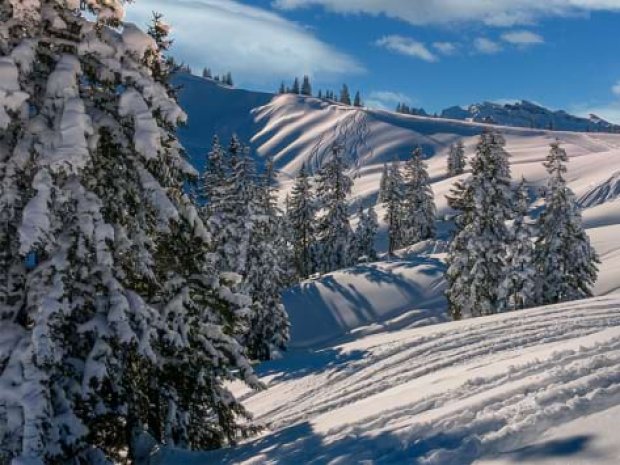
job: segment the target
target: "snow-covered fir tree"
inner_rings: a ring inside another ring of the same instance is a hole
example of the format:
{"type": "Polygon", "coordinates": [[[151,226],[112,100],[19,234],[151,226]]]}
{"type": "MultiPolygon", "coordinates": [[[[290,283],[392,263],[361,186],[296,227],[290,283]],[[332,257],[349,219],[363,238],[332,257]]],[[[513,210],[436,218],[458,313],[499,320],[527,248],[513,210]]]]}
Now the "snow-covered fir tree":
{"type": "Polygon", "coordinates": [[[316,192],[318,204],[322,210],[322,214],[318,220],[317,235],[318,239],[317,268],[319,272],[324,273],[347,267],[351,264],[351,258],[349,253],[353,234],[349,220],[348,205],[348,197],[351,192],[353,183],[350,177],[345,173],[346,167],[343,155],[343,148],[335,144],[332,149],[332,156],[319,171],[316,182],[316,192]]]}
{"type": "Polygon", "coordinates": [[[380,185],[377,199],[378,203],[383,203],[385,199],[385,193],[388,180],[389,176],[389,167],[387,163],[384,163],[382,172],[380,180],[380,185]]]}
{"type": "Polygon", "coordinates": [[[160,442],[191,448],[210,448],[232,443],[254,429],[236,419],[247,415],[222,382],[236,377],[258,385],[243,350],[233,336],[250,303],[237,293],[234,284],[218,273],[210,259],[210,236],[183,187],[198,177],[186,160],[175,135],[176,124],[186,118],[169,91],[167,71],[153,72],[164,60],[157,41],[131,24],[122,24],[123,3],[115,0],[57,1],[15,1],[0,3],[0,177],[0,239],[3,272],[0,276],[0,336],[2,347],[0,383],[0,456],[5,462],[43,464],[76,463],[100,464],[134,461],[151,451],[138,445],[160,442]],[[88,9],[89,15],[80,14],[78,6],[88,9]]]}
{"type": "Polygon", "coordinates": [[[459,140],[456,144],[452,144],[450,147],[448,157],[448,176],[451,177],[457,176],[463,174],[465,171],[466,163],[464,143],[459,140]]]}
{"type": "Polygon", "coordinates": [[[507,308],[507,298],[500,293],[500,285],[506,278],[510,237],[507,225],[513,214],[513,202],[508,155],[504,148],[506,140],[498,133],[489,131],[482,134],[477,145],[475,157],[472,161],[472,176],[470,180],[457,184],[448,199],[450,206],[458,213],[455,219],[456,231],[449,248],[447,277],[448,285],[447,295],[450,312],[455,320],[468,316],[479,316],[501,312],[507,308]]]}
{"type": "Polygon", "coordinates": [[[237,137],[233,135],[230,142],[226,153],[221,149],[217,137],[207,160],[207,169],[203,177],[205,184],[202,190],[206,193],[206,215],[205,219],[212,237],[219,269],[228,273],[236,273],[242,276],[246,268],[246,261],[252,227],[251,221],[256,203],[256,168],[253,160],[249,155],[249,149],[243,146],[237,137]]]}
{"type": "Polygon", "coordinates": [[[377,252],[375,246],[375,241],[378,229],[378,218],[374,206],[365,210],[361,204],[358,213],[358,223],[355,232],[354,250],[352,250],[352,254],[357,261],[372,262],[377,260],[377,252]]]}
{"type": "Polygon", "coordinates": [[[548,184],[544,193],[545,209],[539,218],[537,227],[538,239],[536,244],[535,259],[540,283],[538,300],[540,304],[551,304],[585,298],[592,295],[591,286],[596,282],[598,271],[597,266],[599,260],[582,225],[581,212],[573,193],[567,185],[564,176],[567,170],[566,165],[568,158],[566,151],[561,147],[559,142],[554,142],[545,163],[549,176],[548,184]]]}
{"type": "Polygon", "coordinates": [[[340,94],[339,102],[346,105],[351,105],[351,99],[348,86],[345,84],[343,84],[340,94]]]}
{"type": "Polygon", "coordinates": [[[301,89],[301,94],[305,96],[312,96],[312,87],[311,85],[309,76],[305,75],[303,78],[301,89]]]}
{"type": "Polygon", "coordinates": [[[389,168],[383,189],[382,200],[385,210],[385,215],[384,219],[387,224],[389,241],[388,252],[390,255],[403,246],[404,241],[403,220],[404,182],[401,172],[399,159],[394,159],[389,168]]]}
{"type": "Polygon", "coordinates": [[[528,214],[528,191],[524,178],[517,189],[515,206],[514,221],[510,232],[511,236],[507,257],[507,267],[504,280],[500,287],[501,291],[500,295],[507,301],[509,311],[527,308],[536,304],[536,287],[537,275],[534,260],[534,253],[533,230],[528,214]]]}
{"type": "MultiPolygon", "coordinates": [[[[229,168],[227,165],[226,153],[220,143],[218,136],[214,136],[211,150],[207,156],[205,166],[205,170],[200,188],[199,197],[201,202],[208,211],[207,218],[212,218],[216,215],[224,212],[226,207],[227,194],[227,190],[229,186],[229,168]]],[[[217,217],[218,222],[225,219],[217,217]]],[[[212,228],[219,227],[219,223],[212,228]]],[[[219,235],[216,231],[215,236],[219,235]]]]}
{"type": "Polygon", "coordinates": [[[305,163],[298,173],[296,181],[291,194],[288,216],[292,231],[292,237],[294,261],[297,276],[301,279],[307,278],[314,272],[316,251],[315,233],[317,212],[315,200],[310,178],[305,163]]]}
{"type": "Polygon", "coordinates": [[[248,354],[255,360],[269,360],[277,356],[280,351],[284,350],[289,339],[289,325],[288,318],[281,300],[281,292],[288,280],[285,249],[286,245],[280,233],[280,212],[277,205],[275,189],[276,183],[273,161],[268,159],[266,169],[256,190],[256,206],[253,212],[251,234],[244,277],[253,303],[248,330],[243,337],[243,345],[248,348],[248,354]]]}
{"type": "Polygon", "coordinates": [[[425,240],[433,238],[435,234],[436,209],[434,201],[434,195],[431,186],[426,164],[423,158],[422,148],[417,147],[410,158],[405,164],[402,215],[403,240],[405,244],[410,245],[425,240]]]}

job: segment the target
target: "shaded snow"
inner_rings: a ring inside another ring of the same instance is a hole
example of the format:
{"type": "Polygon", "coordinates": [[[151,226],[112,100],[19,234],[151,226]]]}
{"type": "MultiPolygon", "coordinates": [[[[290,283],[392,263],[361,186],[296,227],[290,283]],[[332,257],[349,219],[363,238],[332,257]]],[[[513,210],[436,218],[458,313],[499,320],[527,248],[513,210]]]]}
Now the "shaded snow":
{"type": "Polygon", "coordinates": [[[315,346],[341,337],[352,332],[356,334],[376,332],[401,328],[426,325],[446,321],[444,292],[445,284],[443,277],[445,266],[441,256],[418,256],[413,259],[366,264],[328,274],[319,279],[307,281],[284,292],[283,300],[291,321],[291,347],[315,346]]]}

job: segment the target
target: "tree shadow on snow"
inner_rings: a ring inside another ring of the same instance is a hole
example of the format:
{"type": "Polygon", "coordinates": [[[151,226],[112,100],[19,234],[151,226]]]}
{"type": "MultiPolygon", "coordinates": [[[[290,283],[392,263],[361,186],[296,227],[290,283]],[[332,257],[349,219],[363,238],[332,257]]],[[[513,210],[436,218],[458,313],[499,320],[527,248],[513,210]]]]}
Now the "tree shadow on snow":
{"type": "MultiPolygon", "coordinates": [[[[511,462],[518,463],[528,463],[529,461],[550,458],[567,458],[587,451],[593,439],[593,436],[580,435],[561,439],[548,441],[530,446],[508,453],[508,458],[511,462]]],[[[599,460],[603,457],[596,453],[591,451],[587,453],[588,459],[595,460],[599,460]]]]}
{"type": "Polygon", "coordinates": [[[292,350],[286,353],[285,358],[268,362],[262,363],[255,368],[256,373],[261,377],[273,376],[272,380],[277,383],[301,378],[313,374],[327,371],[338,372],[346,369],[349,363],[362,360],[366,354],[366,351],[359,350],[348,352],[344,352],[338,348],[327,348],[318,350],[292,350]]]}

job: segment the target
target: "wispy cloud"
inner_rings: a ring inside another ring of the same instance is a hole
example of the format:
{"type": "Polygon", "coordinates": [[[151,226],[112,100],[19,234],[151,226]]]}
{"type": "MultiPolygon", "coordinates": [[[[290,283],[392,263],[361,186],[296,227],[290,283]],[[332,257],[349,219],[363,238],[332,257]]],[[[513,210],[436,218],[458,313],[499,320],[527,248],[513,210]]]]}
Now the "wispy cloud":
{"type": "Polygon", "coordinates": [[[173,27],[175,57],[198,69],[208,65],[218,72],[233,71],[237,82],[266,82],[275,78],[283,78],[303,74],[339,75],[362,72],[364,68],[355,59],[319,39],[310,31],[304,27],[270,11],[229,0],[153,0],[137,2],[128,9],[128,20],[143,25],[147,23],[153,10],[162,12],[173,27]]]}
{"type": "Polygon", "coordinates": [[[473,45],[475,50],[480,53],[485,54],[494,54],[498,53],[502,51],[502,47],[499,43],[485,37],[479,37],[474,40],[473,45]]]}
{"type": "Polygon", "coordinates": [[[379,39],[374,43],[378,46],[383,47],[393,52],[408,56],[414,57],[429,62],[434,62],[438,61],[437,56],[431,52],[427,46],[423,43],[415,40],[411,38],[397,35],[389,35],[379,39]]]}
{"type": "Polygon", "coordinates": [[[403,103],[410,104],[414,101],[410,97],[405,94],[399,92],[385,91],[374,91],[369,94],[365,103],[367,107],[388,110],[393,110],[398,103],[403,103]]]}
{"type": "Polygon", "coordinates": [[[434,49],[435,49],[440,53],[448,56],[453,55],[457,52],[458,48],[458,45],[452,42],[434,42],[432,45],[434,49]]]}
{"type": "Polygon", "coordinates": [[[620,81],[618,81],[612,88],[612,92],[616,95],[620,97],[620,81]]]}
{"type": "Polygon", "coordinates": [[[540,35],[531,31],[523,30],[518,30],[505,33],[501,36],[502,40],[508,43],[519,46],[524,47],[541,44],[545,42],[544,38],[540,35]]]}
{"type": "Polygon", "coordinates": [[[482,23],[490,26],[511,27],[518,25],[528,25],[542,18],[581,15],[594,11],[620,11],[620,2],[616,0],[451,0],[406,1],[402,0],[274,0],[273,3],[276,7],[284,9],[295,9],[318,5],[334,12],[343,13],[378,15],[382,14],[392,18],[396,18],[415,25],[446,24],[469,22],[470,23],[482,23]]]}

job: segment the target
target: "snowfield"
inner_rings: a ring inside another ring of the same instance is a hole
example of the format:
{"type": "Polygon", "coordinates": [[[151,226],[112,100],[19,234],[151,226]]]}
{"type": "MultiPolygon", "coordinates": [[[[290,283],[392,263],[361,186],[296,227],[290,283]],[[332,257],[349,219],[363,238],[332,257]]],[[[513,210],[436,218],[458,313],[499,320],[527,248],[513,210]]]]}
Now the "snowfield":
{"type": "MultiPolygon", "coordinates": [[[[251,144],[258,158],[274,156],[284,197],[302,164],[318,169],[335,141],[346,145],[355,182],[351,212],[375,204],[383,164],[397,157],[404,161],[418,144],[425,151],[438,211],[439,242],[416,245],[390,260],[356,266],[305,282],[285,292],[284,301],[292,323],[292,349],[280,360],[260,365],[256,370],[268,388],[258,394],[236,385],[235,390],[266,429],[262,436],[235,449],[203,453],[163,450],[152,462],[159,465],[270,465],[398,465],[402,464],[449,465],[617,465],[620,461],[620,298],[620,231],[620,135],[500,128],[507,141],[515,183],[526,177],[534,217],[540,209],[539,191],[548,176],[542,164],[554,139],[560,139],[570,158],[567,180],[582,205],[585,228],[602,260],[595,299],[460,322],[447,322],[444,293],[445,241],[450,235],[450,211],[445,198],[456,179],[446,177],[446,158],[450,144],[462,139],[470,156],[484,124],[412,116],[349,107],[291,95],[275,96],[221,87],[197,77],[180,76],[182,103],[189,113],[189,125],[180,134],[196,166],[201,166],[214,131],[225,141],[235,132],[251,144]]],[[[381,252],[387,247],[384,223],[376,243],[381,252]]],[[[383,207],[376,210],[382,221],[383,207]]]]}
{"type": "Polygon", "coordinates": [[[620,443],[617,431],[618,406],[620,402],[620,296],[609,296],[585,301],[415,329],[387,331],[316,350],[294,350],[282,360],[261,365],[257,370],[268,387],[264,392],[250,393],[239,387],[245,404],[268,429],[262,437],[234,449],[203,453],[163,451],[154,464],[286,465],[312,464],[321,465],[352,464],[378,465],[417,464],[455,465],[560,464],[616,464],[620,462],[620,443]]]}

